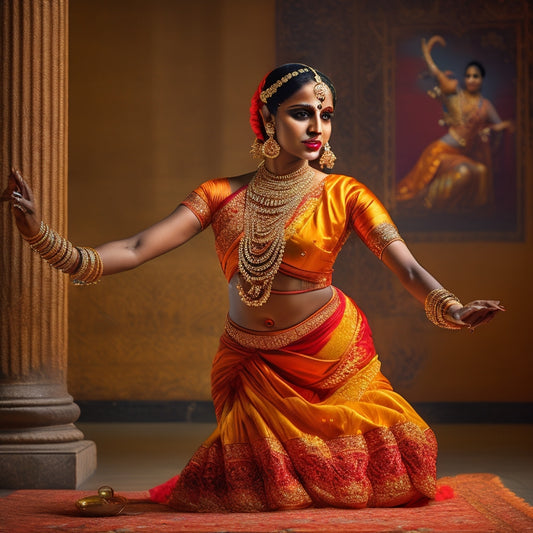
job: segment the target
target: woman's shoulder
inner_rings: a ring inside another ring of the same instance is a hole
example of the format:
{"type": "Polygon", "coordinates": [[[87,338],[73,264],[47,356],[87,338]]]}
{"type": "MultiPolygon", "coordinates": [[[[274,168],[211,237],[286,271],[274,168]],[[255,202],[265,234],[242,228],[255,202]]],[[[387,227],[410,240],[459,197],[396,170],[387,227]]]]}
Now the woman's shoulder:
{"type": "Polygon", "coordinates": [[[369,190],[365,184],[362,179],[359,179],[348,175],[342,174],[330,174],[326,176],[324,181],[326,188],[332,189],[333,188],[344,188],[352,190],[369,190]]]}
{"type": "Polygon", "coordinates": [[[331,174],[326,178],[325,183],[324,190],[327,196],[333,199],[336,198],[340,201],[344,202],[348,205],[353,206],[369,203],[379,199],[369,186],[364,183],[363,178],[357,178],[342,174],[331,174]]]}
{"type": "Polygon", "coordinates": [[[231,190],[231,194],[242,188],[248,185],[250,181],[255,174],[255,172],[254,171],[236,176],[226,178],[228,184],[231,190]]]}
{"type": "Polygon", "coordinates": [[[249,173],[231,177],[217,177],[208,179],[200,184],[195,190],[196,192],[209,197],[222,197],[230,195],[249,183],[249,182],[254,173],[249,173]]]}
{"type": "Polygon", "coordinates": [[[495,107],[493,103],[487,98],[483,96],[481,96],[481,106],[483,107],[489,112],[495,111],[495,107]]]}

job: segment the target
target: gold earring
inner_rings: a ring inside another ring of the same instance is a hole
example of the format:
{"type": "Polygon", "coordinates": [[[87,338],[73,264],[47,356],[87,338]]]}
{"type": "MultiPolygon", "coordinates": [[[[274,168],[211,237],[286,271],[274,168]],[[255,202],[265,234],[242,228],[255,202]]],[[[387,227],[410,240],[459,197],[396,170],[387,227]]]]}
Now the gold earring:
{"type": "Polygon", "coordinates": [[[263,143],[256,138],[255,138],[251,146],[250,151],[251,156],[252,155],[253,159],[263,159],[262,148],[263,150],[263,143]]]}
{"type": "Polygon", "coordinates": [[[273,159],[278,157],[280,152],[280,146],[274,138],[275,131],[275,127],[273,122],[265,122],[265,130],[268,136],[262,147],[262,152],[263,156],[268,158],[273,159]]]}
{"type": "Polygon", "coordinates": [[[335,154],[332,151],[328,141],[326,143],[322,153],[320,157],[319,162],[321,168],[327,167],[329,169],[333,169],[336,158],[335,154]]]}

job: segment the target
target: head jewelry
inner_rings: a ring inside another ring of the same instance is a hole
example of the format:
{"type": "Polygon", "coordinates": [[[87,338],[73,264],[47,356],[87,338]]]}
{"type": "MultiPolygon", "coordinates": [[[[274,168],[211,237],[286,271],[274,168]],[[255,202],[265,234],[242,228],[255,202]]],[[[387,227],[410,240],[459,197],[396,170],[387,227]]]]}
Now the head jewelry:
{"type": "Polygon", "coordinates": [[[271,96],[275,94],[282,85],[300,74],[311,71],[314,75],[314,78],[316,83],[313,89],[314,94],[319,101],[320,102],[319,109],[321,109],[321,104],[325,99],[329,90],[327,85],[322,80],[319,74],[311,67],[306,66],[288,73],[260,93],[260,99],[265,105],[271,96]]]}

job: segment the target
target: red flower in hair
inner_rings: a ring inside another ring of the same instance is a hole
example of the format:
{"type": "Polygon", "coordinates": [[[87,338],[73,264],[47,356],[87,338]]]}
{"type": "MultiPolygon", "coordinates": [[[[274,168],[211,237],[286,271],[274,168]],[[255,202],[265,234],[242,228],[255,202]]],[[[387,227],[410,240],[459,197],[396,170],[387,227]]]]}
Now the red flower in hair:
{"type": "Polygon", "coordinates": [[[263,124],[262,118],[260,113],[263,103],[260,98],[260,94],[263,88],[264,83],[266,79],[266,75],[259,85],[251,100],[250,113],[250,124],[253,131],[256,136],[259,140],[264,141],[263,124]]]}

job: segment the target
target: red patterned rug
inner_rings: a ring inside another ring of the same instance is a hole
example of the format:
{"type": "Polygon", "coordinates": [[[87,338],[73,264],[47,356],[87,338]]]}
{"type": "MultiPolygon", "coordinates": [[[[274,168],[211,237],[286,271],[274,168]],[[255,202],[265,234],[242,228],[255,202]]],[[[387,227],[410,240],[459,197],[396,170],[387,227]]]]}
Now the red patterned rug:
{"type": "MultiPolygon", "coordinates": [[[[63,532],[73,533],[188,532],[204,533],[211,532],[324,532],[335,531],[339,533],[358,532],[418,532],[422,533],[441,532],[533,532],[533,508],[504,487],[499,478],[491,474],[467,474],[441,479],[440,483],[452,486],[455,492],[454,498],[419,507],[407,508],[348,510],[334,508],[245,514],[201,514],[179,513],[158,504],[130,502],[120,516],[106,517],[81,517],[74,503],[80,498],[95,494],[84,491],[62,490],[20,490],[0,499],[0,533],[63,532]]],[[[147,493],[132,492],[118,494],[132,500],[147,498],[147,493]]]]}

